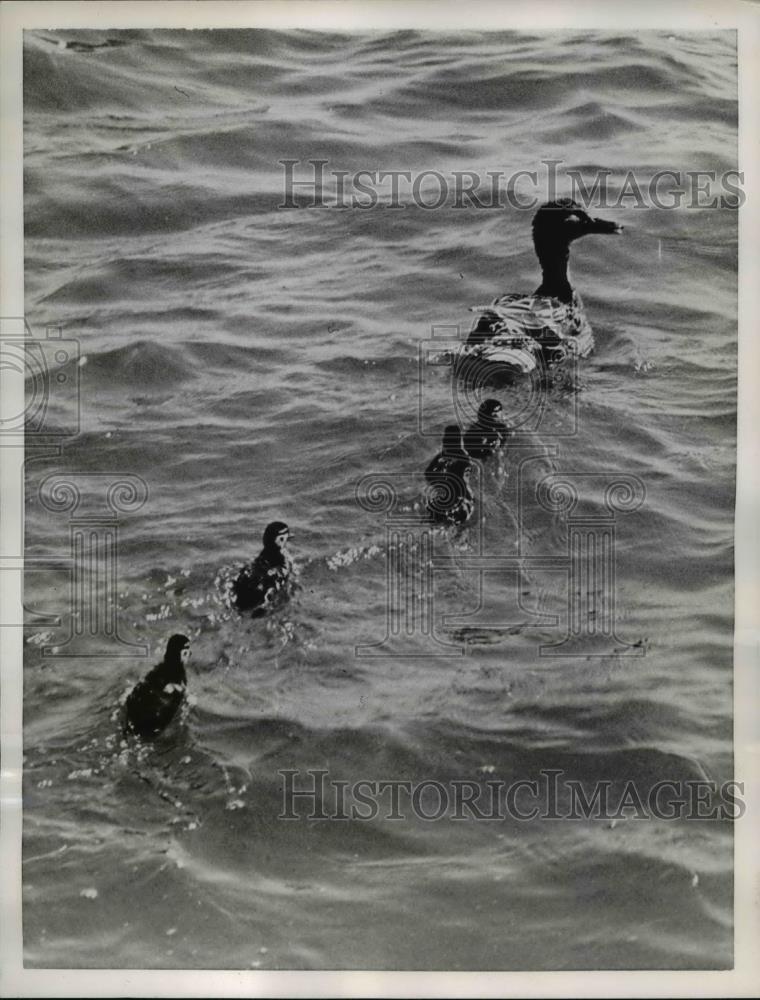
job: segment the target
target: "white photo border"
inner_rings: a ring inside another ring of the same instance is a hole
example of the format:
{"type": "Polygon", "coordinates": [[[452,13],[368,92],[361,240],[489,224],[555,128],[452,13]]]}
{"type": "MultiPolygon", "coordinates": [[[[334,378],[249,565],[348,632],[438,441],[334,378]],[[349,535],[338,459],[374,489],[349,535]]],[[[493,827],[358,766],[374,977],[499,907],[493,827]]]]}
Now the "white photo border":
{"type": "MultiPolygon", "coordinates": [[[[22,158],[22,33],[23,29],[98,28],[306,28],[314,30],[393,30],[404,28],[447,30],[530,30],[583,29],[736,30],[738,34],[739,83],[739,163],[747,199],[739,214],[739,383],[735,574],[736,588],[734,670],[735,779],[745,783],[746,814],[735,826],[735,969],[726,971],[536,972],[480,973],[332,971],[303,973],[266,971],[31,970],[23,968],[21,910],[22,629],[6,628],[0,637],[0,710],[2,769],[0,780],[0,996],[59,997],[415,996],[632,997],[757,997],[760,986],[760,863],[758,817],[760,777],[760,393],[751,376],[760,377],[760,201],[760,136],[758,102],[760,91],[760,6],[747,0],[642,0],[638,4],[597,0],[471,0],[467,3],[444,0],[263,0],[228,2],[52,2],[4,2],[0,8],[0,183],[0,316],[24,316],[22,158]]],[[[0,448],[0,549],[4,566],[18,566],[23,558],[18,528],[23,514],[22,449],[0,448]]],[[[0,603],[5,621],[21,621],[20,574],[0,573],[0,603]]],[[[24,380],[2,372],[2,414],[23,411],[24,380]]]]}

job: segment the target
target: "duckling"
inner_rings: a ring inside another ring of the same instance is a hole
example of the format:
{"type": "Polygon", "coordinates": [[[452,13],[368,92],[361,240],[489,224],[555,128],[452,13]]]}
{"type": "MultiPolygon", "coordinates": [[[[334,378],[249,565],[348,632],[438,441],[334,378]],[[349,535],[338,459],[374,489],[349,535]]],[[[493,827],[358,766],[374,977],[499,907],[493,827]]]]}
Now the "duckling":
{"type": "Polygon", "coordinates": [[[168,641],[163,661],[154,667],[132,690],[126,700],[125,730],[146,738],[154,737],[167,727],[179,710],[185,698],[187,682],[185,666],[190,656],[190,641],[185,635],[175,634],[168,641]]]}
{"type": "Polygon", "coordinates": [[[442,443],[442,450],[429,464],[424,473],[425,478],[430,487],[426,496],[426,504],[428,512],[433,520],[459,524],[466,522],[472,515],[474,508],[474,499],[469,483],[472,466],[471,459],[463,447],[461,429],[456,423],[445,427],[442,443]]]}
{"type": "Polygon", "coordinates": [[[486,460],[504,443],[510,432],[505,422],[500,416],[502,409],[502,405],[498,400],[491,398],[484,401],[479,408],[476,421],[468,428],[463,437],[464,448],[473,459],[486,460]]]}
{"type": "Polygon", "coordinates": [[[276,521],[268,525],[263,534],[263,548],[254,561],[244,566],[232,586],[233,599],[239,612],[251,611],[255,617],[263,615],[278,594],[282,594],[287,590],[292,572],[293,562],[288,549],[288,543],[292,536],[290,528],[284,522],[276,521]]]}
{"type": "Polygon", "coordinates": [[[613,222],[591,217],[582,207],[568,198],[544,204],[535,215],[532,226],[534,247],[542,270],[542,281],[532,296],[516,293],[499,296],[488,307],[474,307],[482,313],[470,334],[466,345],[485,360],[503,362],[527,373],[537,366],[537,353],[543,350],[547,361],[560,360],[569,353],[585,358],[594,348],[593,333],[587,319],[580,295],[571,285],[568,276],[570,243],[588,234],[615,234],[623,232],[623,227],[613,222]]]}

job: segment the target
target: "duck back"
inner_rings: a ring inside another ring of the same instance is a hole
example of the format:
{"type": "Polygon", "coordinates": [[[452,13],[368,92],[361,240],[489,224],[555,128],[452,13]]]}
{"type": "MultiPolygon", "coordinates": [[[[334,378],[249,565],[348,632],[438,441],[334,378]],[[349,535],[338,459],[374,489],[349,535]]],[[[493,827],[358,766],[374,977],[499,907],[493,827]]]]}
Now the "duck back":
{"type": "Polygon", "coordinates": [[[140,736],[147,737],[155,736],[168,726],[179,710],[184,700],[186,689],[186,677],[183,669],[180,673],[175,667],[170,673],[163,662],[152,669],[144,679],[140,681],[130,693],[126,702],[126,728],[140,736]]]}
{"type": "Polygon", "coordinates": [[[519,345],[549,352],[557,352],[584,357],[592,352],[594,345],[593,332],[588,322],[580,295],[574,290],[570,302],[564,302],[554,297],[539,295],[507,294],[495,298],[489,307],[475,307],[482,314],[469,335],[466,347],[471,348],[483,347],[500,348],[519,345]]]}

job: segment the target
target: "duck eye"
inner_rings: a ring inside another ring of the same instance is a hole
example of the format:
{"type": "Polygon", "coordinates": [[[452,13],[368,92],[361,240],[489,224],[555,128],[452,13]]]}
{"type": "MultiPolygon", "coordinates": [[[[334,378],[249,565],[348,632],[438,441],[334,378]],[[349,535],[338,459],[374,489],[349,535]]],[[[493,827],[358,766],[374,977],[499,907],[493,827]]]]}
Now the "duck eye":
{"type": "Polygon", "coordinates": [[[568,216],[563,220],[567,223],[577,224],[581,222],[580,216],[576,214],[572,214],[568,216]]]}

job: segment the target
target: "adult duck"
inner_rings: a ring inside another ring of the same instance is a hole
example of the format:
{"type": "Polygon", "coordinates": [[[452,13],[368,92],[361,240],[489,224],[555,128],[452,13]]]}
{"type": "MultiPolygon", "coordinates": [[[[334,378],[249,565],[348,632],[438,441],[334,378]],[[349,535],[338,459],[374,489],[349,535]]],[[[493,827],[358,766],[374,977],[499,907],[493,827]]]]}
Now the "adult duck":
{"type": "Polygon", "coordinates": [[[561,360],[569,355],[586,357],[594,348],[593,332],[588,322],[580,295],[571,285],[568,275],[570,244],[581,237],[593,234],[618,234],[624,228],[613,222],[591,217],[582,207],[568,198],[542,205],[533,219],[533,243],[542,271],[542,280],[535,292],[529,295],[515,293],[498,296],[489,306],[473,308],[482,314],[468,337],[464,355],[485,362],[499,363],[522,373],[529,373],[537,367],[542,356],[548,362],[561,360]]]}

